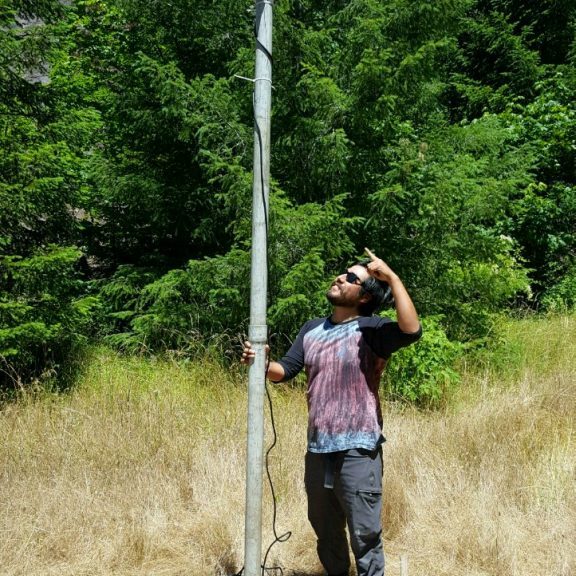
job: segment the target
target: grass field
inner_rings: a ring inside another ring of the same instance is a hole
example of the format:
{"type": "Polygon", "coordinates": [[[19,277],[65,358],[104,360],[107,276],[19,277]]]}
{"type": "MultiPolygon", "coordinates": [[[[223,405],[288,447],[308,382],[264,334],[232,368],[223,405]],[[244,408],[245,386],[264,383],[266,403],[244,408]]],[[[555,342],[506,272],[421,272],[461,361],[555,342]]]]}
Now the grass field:
{"type": "MultiPolygon", "coordinates": [[[[243,562],[246,417],[246,372],[239,366],[227,372],[211,362],[188,364],[120,357],[102,348],[90,355],[79,383],[69,394],[28,395],[2,406],[0,413],[0,575],[57,576],[229,575],[239,571],[243,562]]],[[[385,545],[389,576],[400,575],[399,557],[406,556],[410,576],[576,576],[576,317],[511,321],[500,353],[489,362],[463,366],[463,385],[442,411],[420,411],[397,404],[383,404],[387,442],[385,446],[385,545]]],[[[316,557],[314,537],[307,523],[302,482],[306,419],[305,394],[301,388],[285,386],[272,389],[279,439],[270,461],[278,503],[278,532],[292,531],[292,538],[272,549],[270,564],[282,566],[286,575],[315,576],[322,573],[316,557]]],[[[272,542],[270,493],[265,489],[263,544],[272,542]]]]}

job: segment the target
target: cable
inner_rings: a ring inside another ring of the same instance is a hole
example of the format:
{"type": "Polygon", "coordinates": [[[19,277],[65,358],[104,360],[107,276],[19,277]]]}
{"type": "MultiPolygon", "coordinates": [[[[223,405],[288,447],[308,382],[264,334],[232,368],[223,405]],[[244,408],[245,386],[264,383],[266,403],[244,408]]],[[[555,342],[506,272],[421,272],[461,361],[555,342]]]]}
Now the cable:
{"type": "MultiPolygon", "coordinates": [[[[277,503],[272,478],[270,473],[268,456],[277,443],[277,435],[273,410],[273,403],[267,383],[265,379],[265,389],[268,401],[273,435],[273,439],[271,444],[265,454],[265,468],[271,492],[273,504],[273,514],[272,527],[275,540],[269,546],[265,553],[262,568],[262,572],[263,576],[268,571],[278,572],[282,576],[284,570],[280,567],[265,568],[268,556],[273,546],[277,543],[285,542],[291,537],[292,533],[290,530],[279,536],[276,529],[277,511],[277,503]]],[[[270,362],[269,357],[267,360],[265,374],[267,373],[270,362]]]]}
{"type": "MultiPolygon", "coordinates": [[[[288,531],[278,536],[276,525],[277,517],[277,500],[269,465],[269,455],[276,445],[278,436],[277,434],[273,408],[273,404],[267,381],[265,380],[265,389],[268,402],[273,438],[265,454],[265,468],[272,498],[273,508],[272,531],[273,529],[274,539],[268,547],[265,553],[261,568],[261,572],[262,576],[269,574],[277,574],[283,576],[284,572],[281,566],[266,567],[267,559],[272,549],[275,544],[285,542],[292,536],[292,532],[288,531]]],[[[265,371],[266,375],[270,364],[270,358],[268,357],[266,362],[265,371]]],[[[232,576],[243,576],[244,566],[240,571],[232,576]]]]}
{"type": "MultiPolygon", "coordinates": [[[[254,22],[254,35],[256,40],[257,48],[261,49],[265,54],[270,62],[271,65],[273,65],[273,57],[270,51],[260,41],[258,37],[258,21],[255,19],[263,16],[265,10],[257,10],[256,15],[254,22]]],[[[256,3],[257,7],[261,4],[269,5],[273,7],[273,2],[269,0],[262,0],[256,3]]]]}

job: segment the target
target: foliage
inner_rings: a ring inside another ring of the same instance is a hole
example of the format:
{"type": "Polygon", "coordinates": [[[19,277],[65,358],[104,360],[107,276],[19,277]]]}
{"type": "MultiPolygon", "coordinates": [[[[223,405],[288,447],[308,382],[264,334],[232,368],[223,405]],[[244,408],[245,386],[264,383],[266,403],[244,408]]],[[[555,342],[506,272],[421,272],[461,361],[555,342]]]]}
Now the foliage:
{"type": "MultiPolygon", "coordinates": [[[[498,314],[516,306],[571,306],[575,257],[575,31],[576,5],[569,0],[527,4],[518,0],[439,0],[435,2],[356,0],[279,0],[274,7],[274,76],[272,138],[272,178],[268,248],[270,330],[289,339],[308,317],[325,313],[327,283],[367,245],[386,259],[404,280],[418,307],[453,341],[484,342],[498,314]]],[[[253,77],[253,1],[184,0],[139,2],[135,0],[13,1],[0,8],[0,247],[4,280],[0,292],[9,323],[1,326],[11,359],[26,356],[39,368],[47,357],[33,347],[84,333],[83,317],[67,311],[77,298],[98,292],[97,332],[129,350],[181,349],[193,354],[244,331],[248,320],[249,254],[251,230],[253,119],[251,84],[234,76],[253,77]],[[45,257],[45,299],[12,290],[13,277],[38,267],[45,257]],[[72,275],[60,299],[58,274],[72,265],[73,256],[83,263],[82,274],[72,275]],[[64,333],[55,329],[64,313],[71,319],[64,333]]]]}
{"type": "Polygon", "coordinates": [[[90,144],[92,132],[100,127],[98,112],[83,99],[92,86],[71,61],[72,41],[66,36],[75,18],[61,2],[15,3],[0,12],[0,44],[4,61],[0,69],[0,282],[0,353],[2,360],[2,384],[22,384],[32,377],[53,373],[56,366],[69,360],[88,329],[90,312],[95,302],[92,297],[84,297],[79,265],[81,253],[73,244],[78,240],[84,217],[80,205],[85,192],[83,174],[86,149],[90,144]]]}
{"type": "Polygon", "coordinates": [[[292,337],[306,320],[324,314],[327,309],[325,294],[328,288],[328,281],[354,258],[354,247],[351,238],[361,220],[346,215],[344,205],[346,198],[340,195],[323,204],[311,203],[294,206],[278,195],[273,198],[274,204],[269,235],[270,279],[270,325],[273,332],[292,337]]]}
{"type": "MultiPolygon", "coordinates": [[[[150,350],[175,349],[194,355],[205,350],[206,345],[214,338],[226,348],[226,336],[233,338],[235,334],[246,333],[249,314],[249,291],[244,288],[250,285],[250,254],[248,250],[238,248],[225,255],[190,261],[184,269],[174,269],[154,280],[152,270],[122,266],[100,292],[105,311],[113,333],[107,340],[128,350],[150,350]],[[218,341],[218,335],[224,335],[224,340],[218,341]]],[[[280,195],[275,199],[270,228],[269,250],[270,268],[277,273],[270,276],[269,287],[270,298],[269,321],[271,332],[292,336],[306,319],[326,312],[326,270],[337,265],[344,257],[352,254],[353,247],[343,233],[336,242],[331,239],[333,228],[342,221],[353,226],[353,220],[342,217],[342,197],[320,208],[314,205],[303,205],[295,212],[280,195]]]]}
{"type": "Polygon", "coordinates": [[[155,281],[158,275],[154,270],[127,265],[123,265],[118,267],[112,277],[103,281],[93,281],[94,286],[102,303],[103,317],[99,332],[103,335],[117,332],[122,333],[128,328],[130,320],[133,318],[141,291],[146,285],[155,281]]]}
{"type": "Polygon", "coordinates": [[[248,281],[249,273],[248,253],[236,251],[222,257],[208,258],[202,261],[190,261],[186,269],[174,269],[150,283],[148,273],[126,267],[120,270],[109,285],[105,287],[103,294],[109,296],[105,310],[109,318],[122,323],[128,330],[110,335],[108,342],[128,351],[156,351],[170,349],[194,355],[205,350],[206,339],[202,340],[201,335],[229,332],[229,327],[242,325],[247,307],[245,293],[238,288],[248,281]]]}
{"type": "Polygon", "coordinates": [[[301,20],[306,16],[300,3],[286,14],[280,9],[278,24],[281,57],[278,64],[281,89],[275,106],[279,113],[273,163],[278,166],[282,186],[292,198],[305,202],[318,201],[343,193],[350,194],[349,209],[358,215],[370,211],[365,200],[385,166],[383,155],[390,141],[398,136],[398,130],[408,118],[420,127],[434,121],[439,112],[437,101],[445,75],[441,62],[450,46],[450,34],[454,32],[464,5],[450,1],[429,4],[400,2],[383,3],[372,0],[358,0],[350,3],[330,3],[325,10],[309,7],[308,12],[317,16],[307,25],[293,23],[294,11],[301,20]]]}
{"type": "Polygon", "coordinates": [[[533,160],[531,154],[517,146],[512,135],[496,116],[487,115],[476,122],[431,133],[428,141],[419,140],[410,130],[389,152],[389,171],[382,180],[381,188],[370,196],[375,208],[367,225],[389,262],[412,288],[418,309],[425,315],[443,314],[445,326],[451,338],[466,340],[483,336],[490,327],[492,314],[502,309],[515,294],[528,290],[529,286],[514,240],[505,234],[511,216],[510,205],[531,181],[530,171],[533,160]]]}
{"type": "Polygon", "coordinates": [[[449,340],[442,326],[442,318],[438,316],[428,316],[422,319],[423,335],[416,345],[399,350],[392,357],[384,373],[383,386],[387,396],[391,399],[404,401],[428,407],[437,406],[445,400],[450,392],[460,382],[460,376],[455,367],[457,359],[462,355],[464,348],[461,344],[449,340]]]}
{"type": "MultiPolygon", "coordinates": [[[[183,1],[176,7],[156,2],[145,5],[128,1],[111,4],[116,23],[107,25],[116,50],[102,55],[107,70],[103,79],[108,95],[103,113],[108,133],[92,157],[90,179],[93,190],[89,200],[90,211],[98,222],[89,239],[93,252],[114,263],[129,263],[146,266],[181,266],[188,260],[226,251],[230,246],[238,206],[237,187],[245,190],[244,165],[251,146],[251,135],[227,78],[216,77],[217,68],[199,73],[207,64],[204,59],[208,50],[212,63],[224,46],[216,43],[204,20],[216,9],[205,5],[198,20],[194,20],[203,36],[193,37],[188,14],[197,10],[183,1]],[[174,36],[177,29],[182,29],[181,36],[174,36]],[[229,192],[234,195],[233,201],[226,198],[229,192]]],[[[95,18],[89,10],[86,25],[92,34],[98,34],[103,16],[95,18]]],[[[95,2],[101,11],[109,10],[107,3],[95,2]]],[[[224,21],[214,19],[209,23],[216,27],[224,25],[224,21]]]]}
{"type": "Polygon", "coordinates": [[[446,91],[446,96],[450,98],[454,110],[453,115],[457,114],[466,119],[478,117],[486,111],[501,112],[511,99],[525,99],[533,96],[534,85],[539,78],[539,54],[528,46],[529,29],[516,27],[509,16],[497,8],[485,11],[480,7],[480,14],[474,10],[468,18],[459,39],[459,49],[456,56],[460,64],[458,70],[454,71],[450,85],[446,91]]]}
{"type": "Polygon", "coordinates": [[[534,150],[535,164],[535,181],[516,204],[514,208],[515,218],[509,230],[522,247],[523,255],[532,271],[532,280],[535,292],[540,293],[551,289],[569,273],[576,261],[576,107],[573,96],[576,85],[576,74],[573,69],[567,67],[557,70],[552,76],[543,80],[537,87],[541,93],[527,106],[515,110],[505,117],[511,128],[518,135],[518,139],[534,150]]]}
{"type": "Polygon", "coordinates": [[[566,273],[561,280],[545,293],[542,299],[542,303],[546,311],[561,312],[572,311],[576,309],[576,265],[566,273]]]}
{"type": "MultiPolygon", "coordinates": [[[[540,381],[560,368],[570,374],[573,369],[571,365],[575,343],[574,332],[576,328],[576,316],[572,313],[564,313],[565,307],[559,306],[558,313],[553,309],[544,314],[531,311],[522,311],[512,316],[503,316],[494,325],[492,333],[485,346],[468,347],[462,365],[468,375],[475,373],[479,376],[478,380],[484,385],[485,379],[491,375],[504,386],[511,381],[524,382],[527,374],[538,373],[540,381]]],[[[562,393],[562,386],[555,382],[555,393],[557,398],[561,398],[563,403],[566,397],[562,393]]]]}
{"type": "Polygon", "coordinates": [[[2,281],[0,292],[0,383],[2,387],[25,384],[32,377],[50,374],[61,364],[71,360],[74,349],[84,342],[90,327],[92,315],[99,302],[94,296],[82,296],[82,286],[77,265],[80,254],[76,248],[51,245],[27,258],[15,256],[4,256],[0,261],[0,277],[2,281]]]}

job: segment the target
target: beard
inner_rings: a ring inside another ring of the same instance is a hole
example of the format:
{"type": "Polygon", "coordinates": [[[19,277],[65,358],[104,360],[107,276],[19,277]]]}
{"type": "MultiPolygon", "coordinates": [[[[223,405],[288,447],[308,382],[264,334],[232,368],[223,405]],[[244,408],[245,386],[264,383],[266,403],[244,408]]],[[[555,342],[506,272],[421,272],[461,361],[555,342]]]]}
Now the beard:
{"type": "Polygon", "coordinates": [[[358,306],[358,298],[348,294],[348,295],[343,293],[339,290],[334,292],[332,286],[326,293],[325,295],[330,304],[334,306],[347,307],[352,308],[358,306]]]}

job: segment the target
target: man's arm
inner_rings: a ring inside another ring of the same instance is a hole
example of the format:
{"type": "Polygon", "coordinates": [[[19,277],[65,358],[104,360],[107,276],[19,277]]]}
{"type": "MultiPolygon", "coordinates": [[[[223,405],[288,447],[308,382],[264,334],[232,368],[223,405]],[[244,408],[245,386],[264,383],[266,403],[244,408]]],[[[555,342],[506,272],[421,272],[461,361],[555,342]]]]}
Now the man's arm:
{"type": "Polygon", "coordinates": [[[397,322],[401,331],[408,334],[417,333],[420,329],[420,324],[416,310],[411,298],[398,275],[381,259],[376,256],[367,248],[365,248],[366,254],[370,257],[371,261],[367,266],[367,270],[370,275],[378,280],[387,282],[391,289],[395,302],[395,306],[397,314],[397,322]]]}
{"type": "MultiPolygon", "coordinates": [[[[273,382],[279,382],[284,378],[285,374],[283,366],[279,363],[274,361],[269,361],[266,376],[273,382]]],[[[241,361],[242,364],[250,365],[255,357],[256,352],[249,341],[245,341],[241,361]]],[[[266,346],[266,354],[268,355],[270,347],[266,346]]]]}

